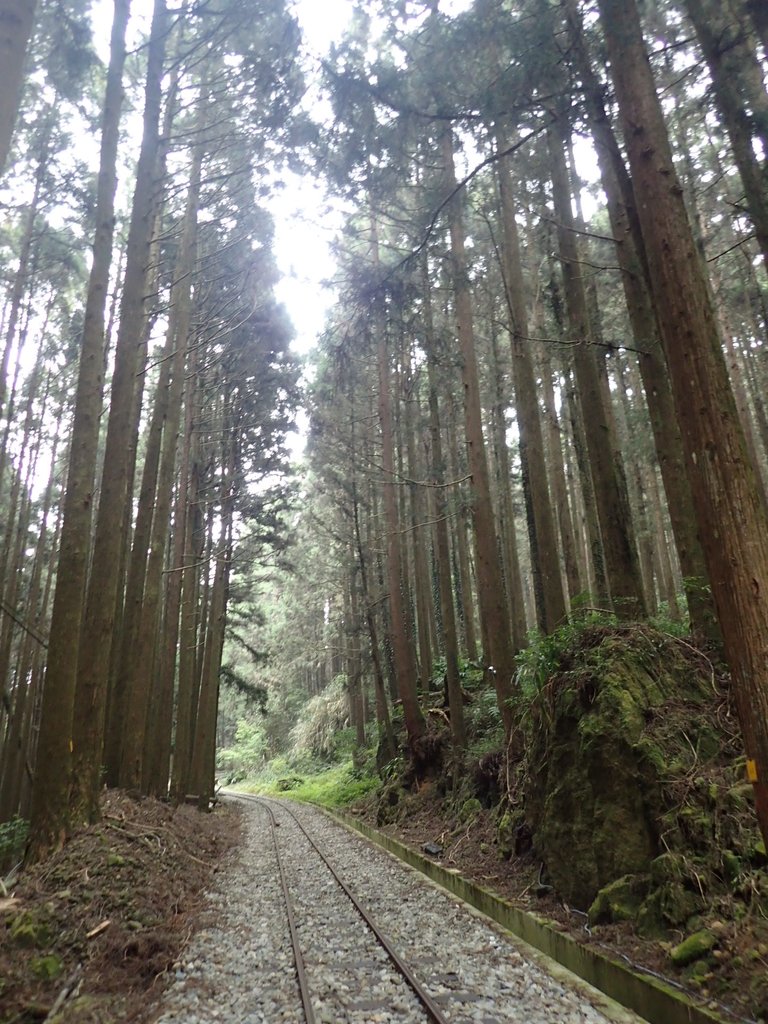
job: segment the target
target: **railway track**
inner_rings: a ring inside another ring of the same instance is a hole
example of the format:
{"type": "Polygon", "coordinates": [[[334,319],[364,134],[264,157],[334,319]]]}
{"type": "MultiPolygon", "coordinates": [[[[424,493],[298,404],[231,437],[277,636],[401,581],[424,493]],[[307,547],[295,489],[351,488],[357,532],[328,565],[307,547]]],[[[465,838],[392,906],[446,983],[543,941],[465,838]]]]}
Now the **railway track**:
{"type": "Polygon", "coordinates": [[[208,910],[197,934],[174,969],[175,983],[166,991],[156,1024],[598,1024],[639,1022],[636,1018],[515,940],[475,912],[365,840],[346,831],[314,807],[232,793],[228,797],[243,803],[244,842],[234,858],[221,867],[218,884],[207,896],[208,910]]]}
{"type": "MultiPolygon", "coordinates": [[[[415,998],[415,1005],[403,1006],[406,1013],[402,1018],[410,1023],[419,1020],[429,1021],[433,1024],[452,1024],[384,933],[371,914],[356,897],[337,870],[290,808],[282,804],[274,804],[263,798],[239,794],[236,799],[247,801],[263,808],[268,816],[290,933],[298,985],[306,1024],[317,1024],[320,1014],[315,1012],[312,991],[312,956],[323,956],[322,952],[315,951],[310,936],[302,936],[293,893],[297,892],[300,882],[295,877],[291,880],[291,868],[286,865],[285,851],[281,852],[281,841],[278,837],[278,831],[284,821],[288,820],[332,877],[339,890],[355,910],[358,918],[355,943],[364,948],[366,943],[360,936],[360,928],[367,929],[385,955],[393,973],[403,979],[415,998]],[[414,1015],[421,1008],[421,1017],[414,1015]],[[278,813],[282,818],[282,822],[277,822],[278,813]]],[[[360,990],[364,989],[371,970],[381,973],[381,965],[372,957],[369,965],[362,958],[357,968],[360,990]]],[[[376,1000],[357,999],[358,1009],[368,1012],[375,1009],[376,1000]]],[[[353,1000],[346,1010],[355,1009],[353,1000]]],[[[382,1009],[392,1011],[392,1007],[382,1005],[382,1009]]],[[[290,859],[297,859],[295,851],[290,859]]]]}

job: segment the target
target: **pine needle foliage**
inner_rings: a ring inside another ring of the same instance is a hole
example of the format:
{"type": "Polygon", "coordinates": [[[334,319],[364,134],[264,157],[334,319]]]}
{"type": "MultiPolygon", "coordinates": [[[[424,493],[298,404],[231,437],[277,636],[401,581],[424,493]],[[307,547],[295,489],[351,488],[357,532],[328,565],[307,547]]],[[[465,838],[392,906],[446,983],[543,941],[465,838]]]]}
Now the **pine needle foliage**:
{"type": "Polygon", "coordinates": [[[345,676],[337,676],[322,693],[312,698],[303,709],[299,720],[292,733],[293,749],[298,752],[305,751],[319,757],[330,758],[333,753],[337,733],[346,727],[349,715],[345,676]]]}

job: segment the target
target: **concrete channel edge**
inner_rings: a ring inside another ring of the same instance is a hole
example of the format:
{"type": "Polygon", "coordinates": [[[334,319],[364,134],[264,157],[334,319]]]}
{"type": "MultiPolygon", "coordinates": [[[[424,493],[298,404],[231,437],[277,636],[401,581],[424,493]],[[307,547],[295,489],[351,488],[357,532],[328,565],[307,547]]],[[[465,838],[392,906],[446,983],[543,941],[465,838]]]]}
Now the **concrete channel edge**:
{"type": "Polygon", "coordinates": [[[560,931],[547,919],[522,910],[488,890],[420,854],[416,850],[348,815],[325,810],[340,824],[359,833],[423,874],[435,883],[492,920],[508,932],[614,1001],[652,1024],[728,1024],[729,1019],[695,1004],[684,994],[654,977],[640,973],[560,931]]]}

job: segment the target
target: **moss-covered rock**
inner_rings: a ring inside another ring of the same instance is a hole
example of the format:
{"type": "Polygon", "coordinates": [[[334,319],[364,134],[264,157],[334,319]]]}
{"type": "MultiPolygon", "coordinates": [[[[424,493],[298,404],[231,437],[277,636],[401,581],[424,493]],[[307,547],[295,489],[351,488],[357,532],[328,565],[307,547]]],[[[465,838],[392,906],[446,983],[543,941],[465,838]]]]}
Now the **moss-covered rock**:
{"type": "Polygon", "coordinates": [[[646,938],[661,939],[665,938],[667,934],[667,925],[661,910],[661,902],[658,894],[652,891],[639,908],[635,923],[637,933],[646,938]]]}
{"type": "Polygon", "coordinates": [[[605,923],[615,923],[634,920],[638,917],[643,901],[649,890],[649,876],[627,875],[601,888],[589,909],[588,916],[590,925],[605,923]]]}
{"type": "Polygon", "coordinates": [[[544,861],[555,888],[571,904],[586,910],[602,888],[627,875],[651,875],[651,889],[636,918],[649,934],[684,925],[717,897],[753,903],[755,888],[744,889],[743,876],[768,863],[755,826],[752,788],[744,782],[745,764],[737,733],[724,711],[723,699],[713,687],[711,664],[691,646],[643,626],[598,626],[571,628],[569,644],[559,645],[554,671],[531,699],[526,716],[526,756],[518,773],[523,783],[525,821],[532,834],[535,855],[544,861]]]}
{"type": "Polygon", "coordinates": [[[527,852],[530,847],[530,833],[525,822],[525,814],[522,808],[516,808],[512,810],[507,809],[500,816],[497,826],[497,844],[501,857],[506,860],[522,852],[527,852]],[[523,832],[527,833],[527,838],[523,845],[525,849],[521,851],[521,836],[523,832]]]}
{"type": "Polygon", "coordinates": [[[482,804],[478,799],[473,797],[464,801],[459,809],[458,816],[460,822],[467,823],[477,816],[482,811],[482,804]]]}
{"type": "Polygon", "coordinates": [[[744,810],[754,803],[754,790],[752,784],[748,782],[741,782],[727,790],[724,798],[727,805],[731,810],[739,811],[744,810]]]}
{"type": "Polygon", "coordinates": [[[643,919],[646,924],[646,934],[653,934],[653,928],[657,924],[664,929],[683,925],[703,909],[704,903],[701,893],[700,884],[701,875],[706,873],[705,866],[700,866],[700,874],[683,854],[669,851],[652,861],[650,867],[650,874],[652,894],[647,902],[643,919]]]}
{"type": "Polygon", "coordinates": [[[683,967],[707,956],[718,944],[718,937],[711,931],[705,929],[696,932],[688,937],[680,944],[672,948],[670,955],[671,962],[677,967],[683,967]]]}
{"type": "MultiPolygon", "coordinates": [[[[622,876],[644,874],[659,853],[662,819],[667,806],[664,789],[675,762],[686,773],[704,750],[716,749],[709,720],[696,712],[711,698],[711,683],[708,674],[670,639],[640,626],[586,629],[577,636],[574,648],[561,659],[561,668],[532,703],[528,782],[525,793],[526,816],[532,828],[537,853],[544,859],[556,888],[572,905],[589,907],[600,889],[622,876]],[[670,730],[666,710],[673,704],[684,712],[687,739],[680,736],[679,726],[670,730]]],[[[688,831],[711,830],[711,822],[700,821],[698,806],[688,831]]]]}
{"type": "Polygon", "coordinates": [[[286,792],[294,789],[301,785],[304,781],[303,777],[295,776],[291,776],[278,779],[276,782],[276,789],[281,792],[286,792]]]}

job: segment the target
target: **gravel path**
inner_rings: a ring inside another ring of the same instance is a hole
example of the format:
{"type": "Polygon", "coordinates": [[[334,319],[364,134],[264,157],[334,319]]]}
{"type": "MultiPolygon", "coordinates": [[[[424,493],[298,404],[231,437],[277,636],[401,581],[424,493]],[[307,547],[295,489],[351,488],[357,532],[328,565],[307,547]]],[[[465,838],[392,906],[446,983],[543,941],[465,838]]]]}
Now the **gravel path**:
{"type": "MultiPolygon", "coordinates": [[[[347,831],[313,808],[291,805],[293,811],[354,894],[367,909],[452,1024],[604,1024],[608,1021],[640,1021],[625,1010],[607,1008],[608,1001],[558,968],[556,979],[543,968],[540,956],[394,858],[347,831]]],[[[267,812],[259,804],[244,804],[246,838],[237,860],[219,873],[217,889],[210,894],[208,924],[193,939],[165,997],[156,1024],[274,1024],[303,1022],[287,921],[267,812]]],[[[271,801],[279,824],[277,832],[284,869],[295,903],[297,924],[318,1024],[423,1024],[427,1019],[408,986],[388,966],[386,955],[369,933],[363,931],[361,919],[284,808],[271,801]]]]}

